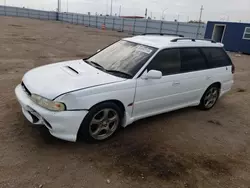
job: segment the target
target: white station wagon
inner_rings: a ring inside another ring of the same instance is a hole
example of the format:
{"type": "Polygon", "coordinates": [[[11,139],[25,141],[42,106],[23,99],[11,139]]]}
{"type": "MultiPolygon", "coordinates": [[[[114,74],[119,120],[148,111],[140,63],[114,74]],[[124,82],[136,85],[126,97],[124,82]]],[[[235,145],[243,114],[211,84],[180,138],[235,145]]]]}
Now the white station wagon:
{"type": "Polygon", "coordinates": [[[198,106],[205,110],[211,109],[215,104],[218,98],[230,90],[233,84],[234,65],[223,48],[223,44],[205,40],[198,40],[176,36],[147,34],[123,39],[99,51],[88,59],[62,62],[39,67],[28,71],[24,76],[21,83],[16,87],[15,92],[25,117],[33,124],[44,124],[52,135],[58,138],[69,141],[76,141],[80,135],[87,141],[104,140],[112,136],[121,127],[125,127],[137,120],[151,116],[171,111],[190,106],[198,106]]]}

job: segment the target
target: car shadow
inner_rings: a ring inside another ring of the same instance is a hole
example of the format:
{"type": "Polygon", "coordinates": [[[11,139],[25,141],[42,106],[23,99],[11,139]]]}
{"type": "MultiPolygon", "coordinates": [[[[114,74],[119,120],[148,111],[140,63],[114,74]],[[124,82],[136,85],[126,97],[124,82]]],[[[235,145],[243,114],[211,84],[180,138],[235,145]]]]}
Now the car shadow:
{"type": "Polygon", "coordinates": [[[148,128],[154,126],[161,126],[159,123],[166,120],[171,117],[172,118],[177,118],[181,115],[187,113],[194,113],[198,110],[194,107],[189,107],[182,109],[157,115],[140,120],[136,121],[130,125],[125,128],[121,128],[114,136],[109,139],[105,141],[99,142],[86,142],[81,139],[78,139],[76,143],[61,140],[55,137],[50,134],[48,129],[44,126],[43,125],[35,126],[32,125],[32,129],[34,129],[39,132],[39,135],[42,139],[37,138],[39,143],[41,142],[41,139],[44,144],[49,145],[64,145],[64,146],[68,145],[71,147],[76,147],[80,146],[82,147],[88,145],[103,145],[108,144],[113,141],[118,142],[121,137],[125,138],[130,136],[130,133],[132,137],[133,136],[141,131],[147,131],[148,128]]]}

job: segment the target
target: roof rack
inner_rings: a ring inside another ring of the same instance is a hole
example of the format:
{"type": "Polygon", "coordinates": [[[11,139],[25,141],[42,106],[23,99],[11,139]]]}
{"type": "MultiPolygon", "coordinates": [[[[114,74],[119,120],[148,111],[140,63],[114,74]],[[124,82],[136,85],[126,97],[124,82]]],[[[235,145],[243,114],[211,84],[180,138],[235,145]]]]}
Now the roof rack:
{"type": "Polygon", "coordinates": [[[192,38],[188,38],[184,37],[186,38],[180,38],[172,39],[171,42],[176,42],[180,40],[190,40],[194,42],[196,41],[196,40],[192,38]]]}
{"type": "Polygon", "coordinates": [[[173,36],[184,37],[183,35],[168,33],[144,33],[140,35],[158,35],[162,36],[166,35],[173,36]]]}
{"type": "Polygon", "coordinates": [[[216,41],[209,39],[200,39],[186,38],[175,38],[177,39],[172,39],[171,42],[176,42],[180,40],[192,40],[190,41],[195,42],[197,40],[206,41],[210,41],[212,43],[216,43],[216,41]]]}
{"type": "Polygon", "coordinates": [[[213,43],[215,43],[217,42],[211,39],[198,39],[196,40],[209,41],[213,43]]]}

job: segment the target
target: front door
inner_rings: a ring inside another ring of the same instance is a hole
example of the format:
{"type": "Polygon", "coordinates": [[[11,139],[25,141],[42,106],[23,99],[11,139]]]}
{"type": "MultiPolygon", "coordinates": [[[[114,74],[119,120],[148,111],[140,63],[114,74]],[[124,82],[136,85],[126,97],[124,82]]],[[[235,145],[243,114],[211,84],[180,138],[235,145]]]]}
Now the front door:
{"type": "Polygon", "coordinates": [[[153,70],[157,70],[161,71],[163,75],[161,79],[148,79],[138,78],[137,83],[133,114],[134,118],[137,119],[177,109],[185,107],[199,104],[200,99],[207,86],[207,78],[209,71],[207,67],[206,61],[204,57],[201,53],[199,48],[182,48],[178,49],[167,49],[162,51],[158,53],[154,59],[150,63],[145,71],[153,70]]]}
{"type": "Polygon", "coordinates": [[[178,104],[177,95],[178,88],[180,87],[180,75],[178,74],[180,70],[180,56],[179,49],[167,49],[158,53],[154,59],[150,63],[144,72],[146,73],[150,70],[157,70],[162,72],[162,78],[158,79],[146,79],[142,78],[142,76],[137,79],[137,83],[135,99],[134,103],[133,118],[138,119],[166,111],[168,108],[172,108],[178,104]]]}

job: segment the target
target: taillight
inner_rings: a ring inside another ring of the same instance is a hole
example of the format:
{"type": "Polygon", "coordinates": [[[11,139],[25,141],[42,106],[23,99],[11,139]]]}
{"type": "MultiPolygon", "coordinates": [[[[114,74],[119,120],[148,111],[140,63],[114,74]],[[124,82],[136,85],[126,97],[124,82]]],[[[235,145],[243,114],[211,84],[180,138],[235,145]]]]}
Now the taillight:
{"type": "Polygon", "coordinates": [[[231,69],[233,75],[235,72],[235,66],[236,65],[232,64],[232,71],[231,69]]]}

